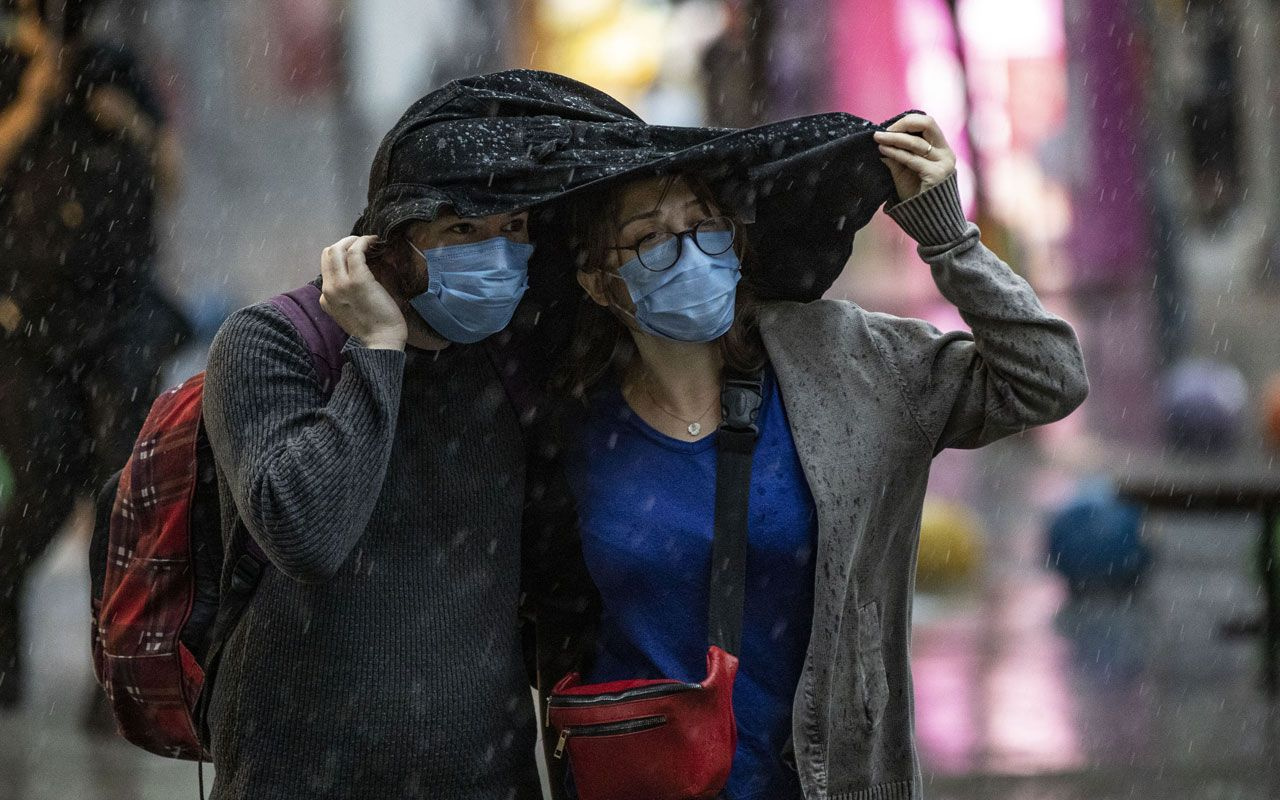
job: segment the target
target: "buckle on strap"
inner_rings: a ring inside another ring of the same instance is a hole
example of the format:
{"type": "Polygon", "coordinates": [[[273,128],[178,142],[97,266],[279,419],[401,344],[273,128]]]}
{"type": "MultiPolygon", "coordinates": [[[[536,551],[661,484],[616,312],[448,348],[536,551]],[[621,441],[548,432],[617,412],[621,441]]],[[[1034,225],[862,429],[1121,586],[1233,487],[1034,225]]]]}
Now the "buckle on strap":
{"type": "Polygon", "coordinates": [[[252,591],[256,586],[260,579],[263,569],[262,563],[246,552],[238,558],[233,567],[230,585],[230,590],[236,594],[252,591]]]}
{"type": "Polygon", "coordinates": [[[721,431],[749,434],[753,439],[759,435],[758,419],[763,400],[763,378],[759,375],[752,377],[725,377],[721,395],[722,414],[721,431]]]}

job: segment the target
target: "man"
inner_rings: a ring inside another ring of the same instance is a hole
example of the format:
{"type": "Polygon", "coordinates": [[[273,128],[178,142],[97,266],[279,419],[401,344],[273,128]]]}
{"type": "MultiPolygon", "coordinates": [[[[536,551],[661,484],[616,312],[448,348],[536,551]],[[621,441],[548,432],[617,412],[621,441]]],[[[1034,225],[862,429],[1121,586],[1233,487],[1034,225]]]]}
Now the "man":
{"type": "MultiPolygon", "coordinates": [[[[324,250],[321,305],[348,334],[341,377],[327,394],[321,390],[302,341],[281,312],[265,302],[229,317],[211,347],[205,390],[205,422],[219,472],[224,541],[230,553],[242,525],[272,562],[242,617],[226,640],[209,701],[208,717],[216,774],[213,798],[454,798],[503,800],[541,797],[534,758],[535,724],[517,627],[524,452],[519,420],[483,340],[508,325],[524,292],[530,252],[526,213],[516,211],[464,218],[440,204],[416,209],[380,236],[349,236],[324,250]]],[[[433,176],[419,164],[399,162],[381,179],[376,164],[369,194],[398,183],[428,184],[433,176]]],[[[405,145],[395,129],[382,145],[387,153],[405,145]]],[[[402,138],[436,136],[429,126],[402,138]]]]}
{"type": "Polygon", "coordinates": [[[23,691],[19,603],[27,573],[73,509],[76,498],[88,496],[125,461],[152,399],[161,366],[186,334],[186,321],[156,292],[150,274],[155,255],[154,218],[158,187],[170,186],[176,167],[176,145],[155,97],[132,55],[125,49],[95,41],[83,33],[93,3],[11,0],[0,5],[0,236],[0,420],[0,454],[14,471],[13,494],[0,498],[0,711],[17,707],[23,691]]]}

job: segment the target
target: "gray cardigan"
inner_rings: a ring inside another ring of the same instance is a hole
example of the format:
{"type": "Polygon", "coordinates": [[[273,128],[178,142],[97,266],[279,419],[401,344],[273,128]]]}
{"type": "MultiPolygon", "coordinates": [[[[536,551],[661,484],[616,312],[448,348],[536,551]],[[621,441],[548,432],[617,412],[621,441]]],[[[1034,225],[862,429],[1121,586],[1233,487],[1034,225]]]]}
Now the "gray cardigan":
{"type": "MultiPolygon", "coordinates": [[[[973,448],[1068,415],[1089,391],[1080,349],[1070,325],[1045,311],[1029,285],[980,242],[978,229],[965,220],[953,178],[886,211],[915,239],[941,293],[957,308],[974,333],[940,331],[923,321],[870,312],[848,302],[772,303],[761,308],[761,334],[783,396],[796,449],[817,508],[818,536],[811,638],[793,704],[794,761],[807,800],[914,800],[922,796],[921,775],[914,743],[912,686],[909,665],[910,622],[920,519],[932,457],[945,447],[973,448]]],[[[539,686],[544,690],[589,649],[597,603],[590,588],[563,589],[589,583],[573,531],[573,509],[568,490],[535,491],[536,518],[526,517],[527,599],[538,627],[539,686]]],[[[558,447],[549,446],[547,463],[529,473],[555,482],[558,447]]]]}
{"type": "Polygon", "coordinates": [[[1083,401],[1088,389],[1080,348],[1069,324],[1045,311],[1029,285],[979,241],[978,228],[964,221],[953,179],[888,211],[920,244],[919,251],[943,295],[957,308],[974,333],[941,332],[923,321],[870,312],[845,301],[770,304],[762,313],[761,332],[787,407],[795,444],[817,507],[819,530],[811,640],[793,706],[793,738],[797,767],[806,797],[812,800],[898,800],[923,796],[913,732],[913,696],[909,663],[912,600],[919,525],[931,460],[944,447],[974,448],[1067,415],[1083,401]]]}

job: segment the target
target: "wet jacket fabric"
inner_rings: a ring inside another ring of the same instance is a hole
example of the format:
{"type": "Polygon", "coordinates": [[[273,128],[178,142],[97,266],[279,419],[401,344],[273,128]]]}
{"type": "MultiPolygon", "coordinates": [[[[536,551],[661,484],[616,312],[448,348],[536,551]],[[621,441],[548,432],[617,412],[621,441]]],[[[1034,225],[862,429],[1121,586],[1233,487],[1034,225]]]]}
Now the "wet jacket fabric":
{"type": "MultiPolygon", "coordinates": [[[[940,292],[956,307],[973,332],[943,332],[923,321],[872,312],[845,301],[773,302],[761,308],[761,334],[784,399],[792,435],[817,510],[818,533],[811,635],[793,702],[791,752],[806,799],[815,800],[916,800],[924,795],[914,736],[914,710],[909,655],[912,598],[921,512],[932,458],[945,447],[974,448],[1064,417],[1083,401],[1088,388],[1080,347],[1069,324],[1044,309],[1029,285],[980,242],[978,229],[965,221],[953,178],[887,211],[914,238],[940,292]]],[[[532,561],[552,567],[531,582],[549,581],[548,619],[566,626],[550,639],[544,663],[553,669],[556,645],[569,641],[566,653],[587,651],[573,636],[591,637],[591,605],[574,600],[567,569],[573,562],[572,503],[547,502],[544,518],[531,513],[529,522],[545,543],[530,548],[532,561]]]]}
{"type": "MultiPolygon", "coordinates": [[[[533,70],[514,70],[458,80],[414,103],[385,138],[372,165],[367,207],[354,226],[354,233],[383,235],[410,219],[431,219],[446,205],[463,216],[478,216],[529,208],[626,178],[675,170],[693,170],[709,181],[718,198],[745,219],[765,278],[759,289],[760,296],[804,300],[816,298],[832,284],[848,258],[854,234],[893,193],[892,180],[871,134],[883,127],[849,114],[830,112],[747,129],[650,126],[611,96],[561,75],[533,70]]],[[[562,289],[572,278],[553,236],[538,236],[539,248],[531,265],[531,293],[549,282],[562,289]]]]}

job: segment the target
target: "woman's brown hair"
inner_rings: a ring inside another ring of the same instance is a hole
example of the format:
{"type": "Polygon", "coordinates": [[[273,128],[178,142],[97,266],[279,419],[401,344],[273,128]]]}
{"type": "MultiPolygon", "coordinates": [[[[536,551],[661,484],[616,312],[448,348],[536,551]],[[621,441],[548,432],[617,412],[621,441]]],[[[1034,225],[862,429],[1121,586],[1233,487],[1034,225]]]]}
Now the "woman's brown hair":
{"type": "MultiPolygon", "coordinates": [[[[618,374],[629,363],[634,353],[634,346],[626,328],[609,309],[600,306],[585,294],[580,303],[575,332],[564,364],[554,380],[554,387],[566,396],[585,401],[593,389],[612,369],[618,374]]],[[[734,323],[718,341],[725,367],[738,372],[753,372],[763,367],[767,358],[758,328],[758,304],[753,289],[754,263],[743,223],[719,202],[705,181],[693,174],[681,173],[668,176],[664,191],[677,180],[683,180],[697,198],[734,221],[736,233],[733,247],[742,265],[742,278],[736,292],[734,323]]],[[[580,194],[568,200],[563,208],[567,224],[568,246],[578,272],[593,273],[605,270],[610,249],[617,243],[616,220],[620,217],[622,186],[598,192],[580,194]]]]}

